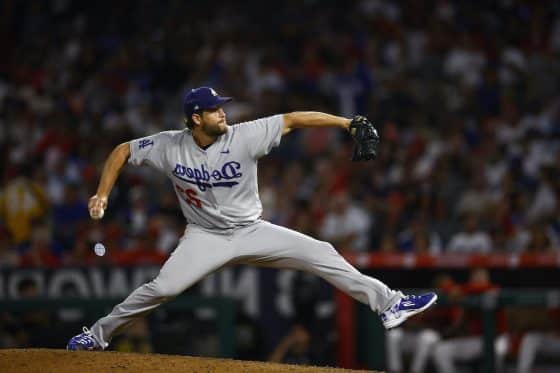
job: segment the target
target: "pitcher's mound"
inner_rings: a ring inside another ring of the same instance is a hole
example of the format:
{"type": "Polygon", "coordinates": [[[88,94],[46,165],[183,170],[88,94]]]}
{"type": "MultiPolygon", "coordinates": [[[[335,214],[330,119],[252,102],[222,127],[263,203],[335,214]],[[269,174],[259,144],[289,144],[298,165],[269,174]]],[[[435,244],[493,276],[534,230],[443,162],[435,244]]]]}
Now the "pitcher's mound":
{"type": "Polygon", "coordinates": [[[45,372],[62,373],[69,372],[73,373],[126,372],[143,372],[182,373],[186,372],[215,373],[224,372],[228,373],[247,372],[291,372],[314,373],[318,372],[335,373],[346,373],[359,371],[321,367],[307,367],[257,362],[205,358],[171,355],[126,353],[105,351],[106,352],[70,352],[65,350],[45,349],[0,349],[0,372],[7,373],[45,372]]]}

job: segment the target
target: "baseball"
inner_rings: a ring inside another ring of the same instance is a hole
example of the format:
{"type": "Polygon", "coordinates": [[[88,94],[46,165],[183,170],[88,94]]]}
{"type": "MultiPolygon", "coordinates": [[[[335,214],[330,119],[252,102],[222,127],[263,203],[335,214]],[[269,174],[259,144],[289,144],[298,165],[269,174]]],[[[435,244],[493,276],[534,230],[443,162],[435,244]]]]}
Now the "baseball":
{"type": "Polygon", "coordinates": [[[104,215],[104,209],[99,207],[97,216],[93,215],[92,214],[92,218],[98,220],[98,219],[102,219],[104,215]]]}
{"type": "Polygon", "coordinates": [[[97,256],[104,256],[106,251],[105,246],[101,243],[97,242],[94,247],[94,251],[97,256]]]}

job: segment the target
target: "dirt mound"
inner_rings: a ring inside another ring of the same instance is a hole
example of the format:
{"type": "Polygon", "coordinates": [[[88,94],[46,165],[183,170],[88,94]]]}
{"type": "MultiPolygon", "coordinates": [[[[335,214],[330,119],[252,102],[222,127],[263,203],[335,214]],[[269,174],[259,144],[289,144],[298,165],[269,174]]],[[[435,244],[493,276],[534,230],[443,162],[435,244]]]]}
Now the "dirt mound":
{"type": "Polygon", "coordinates": [[[332,368],[316,367],[307,367],[257,362],[204,358],[170,355],[125,353],[108,351],[102,352],[69,352],[64,350],[44,349],[5,349],[0,351],[0,372],[5,373],[46,372],[61,373],[70,372],[74,373],[103,372],[163,372],[167,373],[184,372],[216,373],[221,372],[233,373],[242,372],[293,372],[314,373],[318,372],[335,373],[346,373],[359,371],[332,368]]]}

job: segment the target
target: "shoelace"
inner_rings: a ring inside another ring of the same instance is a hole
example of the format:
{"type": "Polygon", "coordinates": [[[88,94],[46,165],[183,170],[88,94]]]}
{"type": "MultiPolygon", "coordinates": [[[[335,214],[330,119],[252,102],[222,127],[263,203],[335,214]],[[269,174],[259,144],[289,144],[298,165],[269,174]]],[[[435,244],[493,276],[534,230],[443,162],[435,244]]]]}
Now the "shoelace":
{"type": "Polygon", "coordinates": [[[397,312],[402,301],[410,300],[413,301],[419,298],[419,296],[415,295],[406,295],[398,302],[397,302],[391,306],[391,308],[387,311],[385,312],[393,312],[391,313],[397,312]]]}
{"type": "Polygon", "coordinates": [[[391,307],[391,311],[394,312],[398,311],[398,310],[400,306],[403,301],[414,301],[419,297],[415,295],[405,295],[400,301],[396,303],[391,307]]]}
{"type": "Polygon", "coordinates": [[[85,335],[81,335],[77,336],[76,341],[81,344],[91,344],[91,343],[95,344],[95,342],[92,336],[92,334],[90,330],[86,327],[83,327],[82,330],[85,335]]]}

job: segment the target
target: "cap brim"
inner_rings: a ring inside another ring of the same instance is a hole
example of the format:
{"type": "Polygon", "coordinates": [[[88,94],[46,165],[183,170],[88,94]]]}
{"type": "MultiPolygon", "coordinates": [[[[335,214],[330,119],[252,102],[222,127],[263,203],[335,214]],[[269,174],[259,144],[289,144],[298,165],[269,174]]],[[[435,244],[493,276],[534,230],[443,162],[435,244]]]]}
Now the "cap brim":
{"type": "Polygon", "coordinates": [[[211,106],[207,107],[207,109],[216,108],[220,107],[229,102],[233,100],[233,98],[231,97],[224,97],[218,96],[220,97],[216,97],[216,99],[212,104],[211,106]]]}

